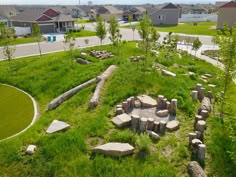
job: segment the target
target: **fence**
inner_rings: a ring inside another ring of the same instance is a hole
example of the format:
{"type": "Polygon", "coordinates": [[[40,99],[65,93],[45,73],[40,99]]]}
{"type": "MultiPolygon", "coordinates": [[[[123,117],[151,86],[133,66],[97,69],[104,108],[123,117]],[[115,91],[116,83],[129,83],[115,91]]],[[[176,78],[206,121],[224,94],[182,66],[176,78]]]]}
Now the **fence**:
{"type": "Polygon", "coordinates": [[[216,22],[218,18],[218,15],[216,14],[182,14],[182,16],[179,20],[179,22],[196,22],[209,21],[216,22]]]}
{"type": "Polygon", "coordinates": [[[14,27],[15,31],[17,36],[22,35],[31,34],[31,28],[29,27],[14,27]]]}

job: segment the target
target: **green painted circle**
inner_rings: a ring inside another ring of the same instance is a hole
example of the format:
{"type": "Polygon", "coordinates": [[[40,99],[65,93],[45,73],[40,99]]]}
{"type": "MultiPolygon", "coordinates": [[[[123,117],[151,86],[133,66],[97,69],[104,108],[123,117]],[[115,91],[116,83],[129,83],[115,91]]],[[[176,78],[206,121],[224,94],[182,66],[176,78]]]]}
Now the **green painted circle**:
{"type": "Polygon", "coordinates": [[[29,96],[23,92],[13,87],[5,85],[0,84],[0,140],[9,137],[18,133],[28,127],[32,121],[34,114],[34,109],[33,102],[29,96]]]}

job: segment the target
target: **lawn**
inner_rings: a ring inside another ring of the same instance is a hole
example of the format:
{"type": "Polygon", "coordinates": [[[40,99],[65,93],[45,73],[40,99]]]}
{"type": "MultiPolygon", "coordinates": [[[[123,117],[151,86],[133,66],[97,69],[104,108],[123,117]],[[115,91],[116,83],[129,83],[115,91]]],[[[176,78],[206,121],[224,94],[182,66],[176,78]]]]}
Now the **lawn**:
{"type": "Polygon", "coordinates": [[[96,36],[96,32],[92,31],[82,30],[78,30],[80,31],[71,32],[67,33],[70,35],[74,38],[85,37],[96,36]]]}
{"type": "Polygon", "coordinates": [[[34,113],[34,109],[32,100],[24,93],[16,89],[15,88],[0,84],[0,136],[0,140],[15,134],[19,132],[25,128],[31,123],[34,113]]]}
{"type": "Polygon", "coordinates": [[[196,27],[195,25],[194,27],[193,23],[189,23],[191,22],[187,23],[180,24],[176,26],[166,26],[168,25],[159,26],[155,27],[158,31],[163,32],[183,33],[184,34],[202,35],[205,35],[212,36],[216,35],[216,31],[215,29],[211,29],[212,26],[216,26],[216,22],[198,22],[196,27]]]}
{"type": "MultiPolygon", "coordinates": [[[[38,41],[34,38],[32,37],[28,37],[26,38],[20,38],[12,39],[10,43],[10,45],[13,45],[24,44],[37,42],[38,41]]],[[[4,46],[5,41],[1,39],[0,42],[0,46],[4,46]]]]}
{"type": "MultiPolygon", "coordinates": [[[[66,53],[62,52],[45,55],[18,59],[10,63],[5,61],[0,63],[0,82],[4,83],[13,84],[25,90],[36,98],[40,109],[40,117],[34,126],[16,138],[0,143],[0,176],[20,177],[31,176],[43,177],[47,176],[56,177],[73,177],[77,176],[84,177],[142,177],[147,176],[154,177],[188,177],[186,166],[191,159],[191,155],[188,149],[188,133],[193,130],[192,126],[198,103],[193,103],[190,94],[196,83],[202,83],[208,91],[209,87],[200,78],[201,74],[209,73],[214,76],[209,81],[218,87],[212,90],[214,94],[221,90],[220,81],[215,75],[221,71],[205,62],[189,56],[183,53],[181,60],[176,53],[172,59],[166,59],[162,54],[158,57],[149,57],[148,62],[132,63],[128,60],[131,55],[143,55],[143,51],[135,47],[135,43],[125,43],[118,55],[111,59],[101,60],[89,56],[86,58],[94,63],[87,65],[78,64],[69,59],[66,53]],[[145,93],[155,97],[160,94],[164,95],[168,98],[178,98],[178,119],[182,126],[176,133],[166,133],[159,142],[149,142],[150,153],[143,157],[138,155],[137,148],[134,155],[121,158],[113,158],[101,155],[92,156],[91,149],[98,144],[115,141],[130,143],[136,147],[136,142],[140,137],[128,129],[118,129],[111,123],[111,119],[114,115],[114,107],[124,99],[145,93]],[[94,90],[95,84],[80,92],[53,111],[46,111],[48,103],[54,98],[68,90],[98,75],[112,64],[118,65],[118,69],[106,83],[102,91],[102,96],[99,106],[93,110],[88,109],[88,103],[94,90]],[[68,131],[47,135],[45,131],[53,119],[58,119],[69,123],[71,127],[68,131]],[[156,70],[152,68],[153,62],[159,62],[177,74],[177,78],[164,77],[156,70]],[[27,156],[24,152],[28,144],[36,144],[38,148],[34,156],[27,156]],[[183,74],[189,72],[195,72],[196,76],[187,76],[183,74]],[[179,68],[172,64],[179,64],[179,68]]],[[[216,166],[225,161],[219,162],[216,155],[212,161],[212,154],[217,154],[221,151],[213,147],[215,141],[210,132],[216,128],[214,118],[210,117],[208,123],[206,143],[211,151],[207,151],[206,172],[212,176],[225,176],[232,177],[236,175],[234,171],[228,172],[223,164],[216,166]]],[[[107,49],[117,55],[117,51],[110,46],[100,46],[95,49],[107,49]]],[[[235,95],[236,91],[235,87],[231,87],[231,94],[235,95]]],[[[77,50],[75,57],[81,56],[77,50]]],[[[236,97],[231,97],[232,101],[236,101],[236,97]]]]}

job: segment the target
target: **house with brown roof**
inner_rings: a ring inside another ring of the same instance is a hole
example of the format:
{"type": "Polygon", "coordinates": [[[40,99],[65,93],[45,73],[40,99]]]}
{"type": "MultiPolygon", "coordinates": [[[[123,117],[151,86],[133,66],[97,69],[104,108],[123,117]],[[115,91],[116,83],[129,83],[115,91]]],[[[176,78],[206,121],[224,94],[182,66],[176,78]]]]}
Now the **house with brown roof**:
{"type": "Polygon", "coordinates": [[[38,23],[41,29],[42,33],[46,33],[65,32],[74,28],[74,23],[75,19],[67,15],[61,13],[51,8],[29,8],[31,9],[26,9],[22,11],[22,12],[15,16],[11,17],[12,23],[14,26],[19,27],[30,27],[32,28],[33,23],[38,23]]]}
{"type": "Polygon", "coordinates": [[[171,3],[167,3],[169,4],[158,5],[160,6],[149,8],[147,8],[147,13],[150,17],[152,21],[153,25],[177,25],[179,21],[179,17],[180,9],[178,7],[171,3]]]}
{"type": "Polygon", "coordinates": [[[236,22],[236,1],[233,1],[229,2],[220,7],[219,6],[218,14],[217,29],[222,29],[224,25],[225,24],[227,23],[230,28],[233,27],[236,22]]]}
{"type": "Polygon", "coordinates": [[[106,21],[110,21],[108,20],[112,17],[116,17],[118,19],[122,19],[123,13],[123,11],[117,9],[116,7],[112,6],[103,6],[99,7],[96,11],[96,16],[99,17],[103,18],[106,21]]]}

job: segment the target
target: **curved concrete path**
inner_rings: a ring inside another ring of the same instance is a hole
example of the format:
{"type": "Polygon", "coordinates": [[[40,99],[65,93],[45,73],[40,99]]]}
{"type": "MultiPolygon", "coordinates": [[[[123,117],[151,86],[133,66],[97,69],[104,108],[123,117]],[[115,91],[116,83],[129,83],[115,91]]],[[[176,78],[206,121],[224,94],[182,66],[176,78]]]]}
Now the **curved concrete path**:
{"type": "Polygon", "coordinates": [[[1,140],[0,141],[1,142],[2,142],[9,139],[17,136],[21,134],[31,127],[35,122],[36,121],[39,114],[37,103],[33,97],[31,95],[24,91],[18,88],[11,85],[5,84],[0,83],[2,85],[8,86],[14,88],[27,95],[32,101],[34,109],[34,114],[31,122],[26,128],[19,132],[9,137],[5,138],[1,140]]]}

